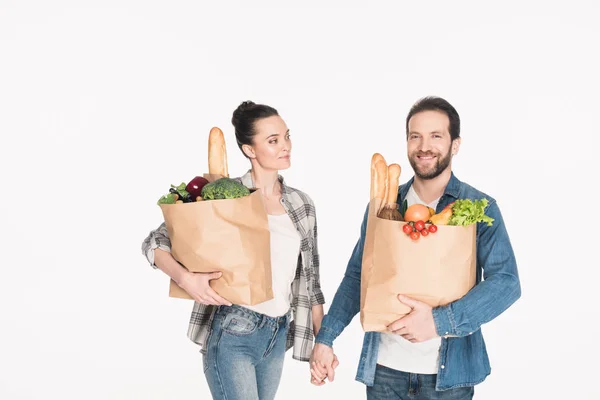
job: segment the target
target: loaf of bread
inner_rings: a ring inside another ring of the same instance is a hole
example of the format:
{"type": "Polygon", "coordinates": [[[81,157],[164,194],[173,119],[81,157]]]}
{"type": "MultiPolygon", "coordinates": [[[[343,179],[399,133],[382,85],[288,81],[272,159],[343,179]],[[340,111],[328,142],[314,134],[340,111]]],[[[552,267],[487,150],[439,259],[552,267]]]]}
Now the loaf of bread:
{"type": "Polygon", "coordinates": [[[401,172],[401,168],[399,164],[392,163],[388,167],[388,179],[386,200],[385,202],[387,207],[397,207],[396,203],[397,201],[399,183],[399,179],[401,172]]]}
{"type": "Polygon", "coordinates": [[[213,127],[209,133],[208,152],[208,160],[209,174],[214,175],[219,175],[225,177],[229,177],[228,173],[227,158],[226,146],[223,133],[218,127],[213,127]]]}
{"type": "Polygon", "coordinates": [[[371,164],[371,185],[370,200],[376,198],[385,199],[385,190],[382,194],[381,192],[385,187],[385,177],[386,173],[382,169],[385,164],[385,160],[383,156],[379,153],[375,153],[372,157],[371,164]],[[380,167],[377,167],[379,161],[380,163],[380,167]]]}

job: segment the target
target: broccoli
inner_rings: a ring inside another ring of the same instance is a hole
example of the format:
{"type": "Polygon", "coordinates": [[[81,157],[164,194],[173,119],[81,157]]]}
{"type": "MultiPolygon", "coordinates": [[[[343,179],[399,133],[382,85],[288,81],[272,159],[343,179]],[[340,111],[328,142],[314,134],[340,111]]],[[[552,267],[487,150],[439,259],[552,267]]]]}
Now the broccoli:
{"type": "Polygon", "coordinates": [[[201,194],[203,200],[228,199],[233,199],[243,197],[251,194],[248,188],[234,180],[229,178],[221,178],[213,182],[206,184],[203,188],[201,194]]]}

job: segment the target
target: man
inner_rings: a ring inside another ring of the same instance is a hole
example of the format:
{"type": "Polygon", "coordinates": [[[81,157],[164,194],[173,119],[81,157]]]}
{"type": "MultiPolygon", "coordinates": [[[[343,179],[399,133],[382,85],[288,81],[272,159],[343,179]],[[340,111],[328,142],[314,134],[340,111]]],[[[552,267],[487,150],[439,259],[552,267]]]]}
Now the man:
{"type": "MultiPolygon", "coordinates": [[[[474,386],[483,381],[491,371],[481,330],[482,325],[497,317],[519,298],[521,293],[516,261],[500,210],[494,199],[457,179],[451,169],[452,158],[460,148],[460,118],[454,107],[442,98],[428,97],[418,101],[411,109],[406,120],[407,154],[415,176],[399,187],[399,205],[406,199],[409,205],[419,203],[430,206],[438,212],[457,199],[488,199],[487,215],[494,219],[492,226],[482,223],[477,225],[477,284],[464,297],[445,306],[433,308],[423,303],[399,294],[398,300],[412,308],[410,313],[389,325],[386,333],[366,332],[356,379],[367,385],[367,399],[424,399],[472,399],[474,392],[474,386]]],[[[323,385],[325,378],[334,381],[334,365],[333,342],[360,310],[360,291],[361,268],[367,221],[365,212],[360,237],[354,249],[345,274],[317,336],[311,359],[312,384],[323,385]]]]}

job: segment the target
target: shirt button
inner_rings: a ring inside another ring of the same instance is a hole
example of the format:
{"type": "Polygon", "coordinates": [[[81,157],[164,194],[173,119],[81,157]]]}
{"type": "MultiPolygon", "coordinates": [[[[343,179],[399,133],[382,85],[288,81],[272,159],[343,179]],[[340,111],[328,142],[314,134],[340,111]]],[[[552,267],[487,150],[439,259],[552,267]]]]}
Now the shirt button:
{"type": "Polygon", "coordinates": [[[473,332],[469,332],[469,335],[472,335],[473,332]]]}
{"type": "Polygon", "coordinates": [[[450,332],[445,332],[445,335],[448,335],[449,333],[450,332]]]}
{"type": "Polygon", "coordinates": [[[445,365],[442,365],[441,368],[444,369],[445,367],[445,365]]]}

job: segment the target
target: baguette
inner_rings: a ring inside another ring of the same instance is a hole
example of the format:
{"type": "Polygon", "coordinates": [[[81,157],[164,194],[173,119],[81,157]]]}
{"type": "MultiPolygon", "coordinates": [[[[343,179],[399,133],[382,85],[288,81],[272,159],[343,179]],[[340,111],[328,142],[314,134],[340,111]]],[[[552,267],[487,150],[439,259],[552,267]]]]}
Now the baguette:
{"type": "Polygon", "coordinates": [[[384,205],[386,193],[387,193],[387,166],[384,160],[381,159],[376,162],[375,169],[376,169],[375,198],[378,199],[382,199],[381,204],[379,210],[384,205]]]}
{"type": "Polygon", "coordinates": [[[397,164],[390,164],[387,168],[386,192],[384,202],[383,200],[382,205],[378,211],[378,217],[384,219],[396,221],[402,221],[403,219],[401,214],[398,209],[397,201],[399,178],[401,170],[400,166],[397,164]]]}
{"type": "MultiPolygon", "coordinates": [[[[371,164],[371,185],[370,200],[374,199],[376,197],[377,193],[377,189],[379,185],[377,181],[378,177],[377,175],[376,165],[377,161],[382,160],[385,164],[385,160],[383,156],[379,153],[374,153],[372,157],[371,164]]],[[[379,197],[382,198],[384,197],[379,197]]]]}
{"type": "Polygon", "coordinates": [[[223,133],[218,127],[213,127],[210,131],[209,135],[208,150],[208,154],[209,174],[214,175],[218,175],[224,177],[229,177],[228,171],[227,160],[226,146],[223,133]]]}
{"type": "Polygon", "coordinates": [[[398,195],[399,179],[401,173],[401,169],[400,165],[394,163],[388,166],[388,180],[386,202],[386,206],[396,208],[397,204],[396,205],[398,195]]]}

